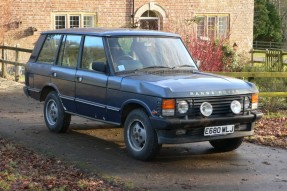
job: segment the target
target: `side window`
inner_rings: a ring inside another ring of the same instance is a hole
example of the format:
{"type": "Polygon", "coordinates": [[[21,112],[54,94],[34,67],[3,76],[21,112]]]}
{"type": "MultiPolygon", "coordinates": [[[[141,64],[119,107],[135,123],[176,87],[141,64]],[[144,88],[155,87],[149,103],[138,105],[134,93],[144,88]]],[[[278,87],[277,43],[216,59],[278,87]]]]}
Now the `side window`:
{"type": "Polygon", "coordinates": [[[58,47],[60,43],[61,37],[61,35],[48,35],[45,41],[38,58],[37,62],[40,62],[49,64],[53,64],[55,60],[58,47]]]}
{"type": "Polygon", "coordinates": [[[102,62],[106,63],[106,58],[104,50],[102,38],[100,37],[86,36],[85,38],[83,52],[82,59],[82,63],[81,68],[86,69],[92,70],[92,63],[95,62],[102,62]]]}
{"type": "Polygon", "coordinates": [[[76,68],[77,66],[78,57],[81,40],[81,36],[75,35],[65,35],[62,41],[61,47],[60,49],[60,53],[57,61],[57,65],[63,65],[61,66],[76,68]]]}

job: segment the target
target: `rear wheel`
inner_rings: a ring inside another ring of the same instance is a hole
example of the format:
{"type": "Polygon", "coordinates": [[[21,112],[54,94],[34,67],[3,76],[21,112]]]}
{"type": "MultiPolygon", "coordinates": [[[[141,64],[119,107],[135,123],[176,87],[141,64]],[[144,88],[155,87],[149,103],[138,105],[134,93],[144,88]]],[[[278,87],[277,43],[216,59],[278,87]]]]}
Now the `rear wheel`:
{"type": "Polygon", "coordinates": [[[71,119],[71,115],[65,113],[61,102],[59,97],[58,97],[57,93],[53,91],[48,94],[45,100],[44,109],[44,116],[46,124],[46,125],[50,131],[57,133],[64,133],[68,130],[70,123],[71,119]]]}
{"type": "Polygon", "coordinates": [[[140,160],[144,160],[144,161],[153,159],[161,149],[161,145],[158,142],[156,131],[154,129],[151,125],[150,121],[147,115],[144,111],[140,109],[136,109],[129,113],[129,114],[124,124],[124,135],[126,148],[129,154],[134,158],[140,160]]]}
{"type": "Polygon", "coordinates": [[[234,150],[238,148],[242,143],[244,138],[242,137],[238,138],[226,139],[219,140],[209,141],[212,146],[213,146],[215,150],[225,152],[234,150]]]}

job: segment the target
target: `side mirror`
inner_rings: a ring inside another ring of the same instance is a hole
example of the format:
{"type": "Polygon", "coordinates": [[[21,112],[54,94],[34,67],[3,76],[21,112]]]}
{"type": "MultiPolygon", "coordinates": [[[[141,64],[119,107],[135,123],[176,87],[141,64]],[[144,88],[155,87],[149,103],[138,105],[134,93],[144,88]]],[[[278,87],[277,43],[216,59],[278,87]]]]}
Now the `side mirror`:
{"type": "Polygon", "coordinates": [[[96,71],[105,73],[106,71],[106,64],[103,62],[93,62],[92,65],[92,69],[96,71]]]}

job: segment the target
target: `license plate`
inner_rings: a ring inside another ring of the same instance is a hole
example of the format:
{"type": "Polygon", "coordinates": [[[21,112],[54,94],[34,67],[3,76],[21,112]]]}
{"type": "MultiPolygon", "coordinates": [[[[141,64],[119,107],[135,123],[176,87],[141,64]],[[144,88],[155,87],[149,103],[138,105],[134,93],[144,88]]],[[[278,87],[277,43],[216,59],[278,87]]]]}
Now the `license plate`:
{"type": "Polygon", "coordinates": [[[217,126],[209,127],[205,127],[204,134],[204,136],[211,136],[224,135],[234,133],[234,125],[225,125],[221,126],[217,126]]]}

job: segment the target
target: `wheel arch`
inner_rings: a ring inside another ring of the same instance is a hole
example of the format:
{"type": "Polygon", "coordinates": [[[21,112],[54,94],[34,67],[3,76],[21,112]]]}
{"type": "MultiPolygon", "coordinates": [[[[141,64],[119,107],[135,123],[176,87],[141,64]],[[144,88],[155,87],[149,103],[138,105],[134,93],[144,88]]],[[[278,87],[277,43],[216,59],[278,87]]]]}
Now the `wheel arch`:
{"type": "Polygon", "coordinates": [[[126,102],[125,102],[122,107],[121,112],[122,110],[121,115],[121,124],[125,124],[124,123],[129,113],[133,110],[137,109],[141,109],[149,116],[153,115],[152,114],[152,113],[149,107],[148,106],[148,105],[141,101],[137,100],[130,100],[126,102]]]}
{"type": "Polygon", "coordinates": [[[41,101],[45,101],[45,100],[47,96],[50,92],[54,91],[58,93],[58,92],[57,88],[50,84],[49,84],[45,86],[44,86],[41,91],[40,100],[41,101]]]}

